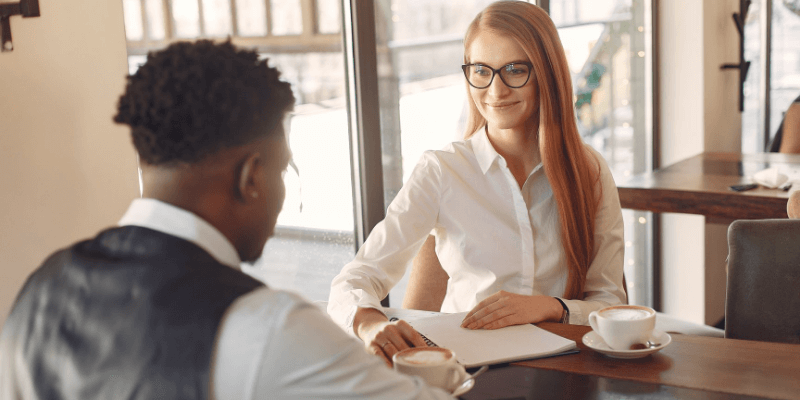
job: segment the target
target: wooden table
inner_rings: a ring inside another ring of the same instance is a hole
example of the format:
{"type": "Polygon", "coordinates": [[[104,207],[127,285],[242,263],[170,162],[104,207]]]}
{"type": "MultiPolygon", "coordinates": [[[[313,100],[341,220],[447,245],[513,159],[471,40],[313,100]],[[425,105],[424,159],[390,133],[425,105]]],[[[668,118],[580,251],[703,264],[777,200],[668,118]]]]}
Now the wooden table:
{"type": "Polygon", "coordinates": [[[462,399],[511,398],[641,398],[744,399],[755,398],[800,399],[800,345],[784,344],[673,334],[671,344],[655,354],[636,360],[620,360],[607,357],[584,346],[581,339],[591,328],[582,326],[540,322],[539,327],[578,342],[580,353],[516,363],[492,368],[476,380],[476,386],[462,399]]]}
{"type": "Polygon", "coordinates": [[[774,153],[750,154],[726,153],[703,153],[658,170],[622,179],[617,183],[622,208],[664,213],[683,213],[703,215],[712,219],[727,221],[740,219],[787,218],[786,206],[789,193],[778,189],[770,189],[763,187],[743,192],[734,192],[728,188],[732,185],[753,182],[750,178],[754,173],[770,167],[777,167],[784,171],[800,170],[800,155],[793,155],[774,153]]]}

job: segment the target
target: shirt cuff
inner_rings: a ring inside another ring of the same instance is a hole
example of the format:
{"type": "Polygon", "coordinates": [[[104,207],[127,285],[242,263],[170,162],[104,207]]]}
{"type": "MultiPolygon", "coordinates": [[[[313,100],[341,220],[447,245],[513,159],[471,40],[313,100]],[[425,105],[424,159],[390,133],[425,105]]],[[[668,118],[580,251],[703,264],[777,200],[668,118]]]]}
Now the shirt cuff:
{"type": "Polygon", "coordinates": [[[569,319],[568,323],[575,325],[588,325],[588,319],[584,315],[580,306],[581,300],[571,300],[560,298],[556,298],[561,300],[567,307],[569,311],[569,319]]]}
{"type": "Polygon", "coordinates": [[[348,309],[345,314],[343,322],[341,326],[344,330],[346,332],[358,338],[357,332],[355,332],[354,327],[354,321],[355,315],[359,308],[371,308],[376,310],[386,315],[382,307],[378,307],[371,305],[355,305],[353,306],[348,306],[348,309]]]}

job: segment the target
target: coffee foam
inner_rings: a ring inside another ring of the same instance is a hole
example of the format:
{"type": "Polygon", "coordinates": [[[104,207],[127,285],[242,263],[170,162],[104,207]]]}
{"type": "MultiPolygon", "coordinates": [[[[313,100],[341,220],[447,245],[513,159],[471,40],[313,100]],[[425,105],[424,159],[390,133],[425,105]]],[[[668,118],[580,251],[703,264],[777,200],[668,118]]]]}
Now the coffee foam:
{"type": "Polygon", "coordinates": [[[435,350],[418,350],[402,356],[402,360],[409,363],[416,364],[436,364],[441,363],[449,359],[450,355],[444,352],[435,350]]]}
{"type": "Polygon", "coordinates": [[[650,312],[642,309],[634,308],[610,308],[612,309],[604,310],[601,314],[602,317],[615,320],[637,320],[646,318],[650,316],[650,312]]]}

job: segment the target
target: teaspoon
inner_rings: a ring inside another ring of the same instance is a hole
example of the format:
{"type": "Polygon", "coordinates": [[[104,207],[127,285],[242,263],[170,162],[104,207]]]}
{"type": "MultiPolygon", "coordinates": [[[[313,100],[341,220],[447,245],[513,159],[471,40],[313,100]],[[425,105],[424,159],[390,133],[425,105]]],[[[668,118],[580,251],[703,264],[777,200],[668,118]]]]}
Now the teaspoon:
{"type": "Polygon", "coordinates": [[[487,370],[488,370],[488,364],[482,367],[463,382],[453,391],[453,396],[458,396],[467,392],[474,384],[476,376],[477,377],[487,370]]]}

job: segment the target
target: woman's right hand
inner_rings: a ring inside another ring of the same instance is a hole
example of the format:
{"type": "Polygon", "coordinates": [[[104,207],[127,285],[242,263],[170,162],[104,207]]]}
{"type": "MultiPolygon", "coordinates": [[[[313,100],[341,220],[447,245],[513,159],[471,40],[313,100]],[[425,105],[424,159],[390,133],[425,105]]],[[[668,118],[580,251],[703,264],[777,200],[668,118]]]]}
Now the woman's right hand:
{"type": "Polygon", "coordinates": [[[393,355],[398,352],[411,347],[427,347],[420,334],[405,321],[401,320],[390,322],[382,312],[371,308],[359,308],[354,319],[354,331],[364,343],[367,351],[382,358],[391,369],[393,355]]]}

